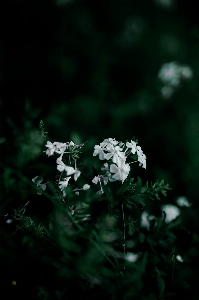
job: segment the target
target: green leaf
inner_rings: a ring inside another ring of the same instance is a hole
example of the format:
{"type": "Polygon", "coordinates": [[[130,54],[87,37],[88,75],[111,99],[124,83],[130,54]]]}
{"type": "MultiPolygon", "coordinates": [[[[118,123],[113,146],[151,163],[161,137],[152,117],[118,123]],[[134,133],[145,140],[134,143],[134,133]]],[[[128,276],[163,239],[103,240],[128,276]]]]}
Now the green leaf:
{"type": "Polygon", "coordinates": [[[142,181],[140,177],[137,178],[138,180],[135,186],[135,191],[136,193],[140,193],[140,191],[142,187],[142,181]]]}
{"type": "Polygon", "coordinates": [[[139,234],[139,239],[140,243],[143,243],[145,239],[145,235],[142,233],[139,234]]]}
{"type": "Polygon", "coordinates": [[[164,295],[165,285],[164,281],[161,276],[167,275],[163,272],[164,271],[159,270],[156,266],[155,269],[158,285],[159,292],[159,296],[161,299],[164,295]]]}
{"type": "Polygon", "coordinates": [[[147,190],[148,189],[147,186],[143,186],[145,187],[142,187],[140,191],[141,193],[145,193],[147,190]]]}
{"type": "Polygon", "coordinates": [[[31,239],[32,238],[28,235],[24,237],[22,241],[22,245],[24,245],[30,241],[31,239]]]}
{"type": "Polygon", "coordinates": [[[39,184],[43,181],[43,177],[39,176],[37,176],[31,180],[33,181],[33,182],[38,185],[39,184]]]}
{"type": "Polygon", "coordinates": [[[165,286],[164,280],[161,278],[163,277],[157,276],[158,285],[159,291],[159,297],[162,298],[164,294],[165,286]]]}
{"type": "Polygon", "coordinates": [[[145,272],[146,266],[148,259],[148,252],[145,252],[143,256],[142,254],[142,259],[140,265],[139,264],[139,269],[143,274],[145,272]]]}

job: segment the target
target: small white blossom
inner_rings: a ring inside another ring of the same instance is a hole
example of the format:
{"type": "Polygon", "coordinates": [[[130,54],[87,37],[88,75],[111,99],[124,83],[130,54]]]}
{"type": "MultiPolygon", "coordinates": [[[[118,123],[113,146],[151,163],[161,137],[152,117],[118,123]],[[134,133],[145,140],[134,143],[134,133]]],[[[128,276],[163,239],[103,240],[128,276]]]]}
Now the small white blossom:
{"type": "Polygon", "coordinates": [[[80,171],[74,169],[73,167],[67,166],[64,164],[60,157],[56,160],[57,164],[57,170],[59,170],[61,172],[66,171],[66,172],[68,176],[74,174],[75,174],[74,177],[74,178],[76,181],[80,174],[80,171]]]}
{"type": "MultiPolygon", "coordinates": [[[[69,166],[65,166],[65,170],[67,174],[67,175],[71,175],[76,173],[76,170],[74,168],[69,166]]],[[[77,172],[77,174],[78,174],[78,173],[77,172]]],[[[78,178],[78,177],[77,176],[77,178],[78,178]]]]}
{"type": "Polygon", "coordinates": [[[183,260],[181,256],[179,255],[177,255],[176,258],[179,262],[183,262],[183,260]]]}
{"type": "Polygon", "coordinates": [[[74,179],[76,182],[79,177],[81,173],[78,169],[76,169],[74,175],[74,179]]]}
{"type": "Polygon", "coordinates": [[[178,86],[180,82],[181,72],[181,66],[174,62],[170,62],[172,63],[167,63],[162,66],[159,72],[159,77],[160,79],[163,83],[168,84],[172,86],[178,86]]]}
{"type": "Polygon", "coordinates": [[[180,215],[180,209],[177,207],[173,205],[169,204],[162,206],[162,211],[165,211],[166,215],[166,217],[165,221],[168,223],[175,219],[176,217],[180,215]]]}
{"type": "Polygon", "coordinates": [[[100,160],[104,160],[105,158],[104,159],[104,154],[105,154],[103,150],[99,145],[95,145],[94,150],[95,148],[93,155],[94,156],[98,155],[99,153],[99,158],[100,160]]]}
{"type": "Polygon", "coordinates": [[[148,215],[150,214],[146,211],[143,211],[141,215],[140,224],[140,225],[142,228],[146,228],[148,231],[150,227],[150,222],[148,222],[155,219],[155,216],[151,215],[148,215]]]}
{"type": "Polygon", "coordinates": [[[180,197],[176,200],[176,202],[180,207],[189,207],[192,205],[187,201],[189,200],[185,197],[182,196],[180,197]]]}
{"type": "Polygon", "coordinates": [[[56,161],[57,165],[57,170],[61,172],[64,172],[62,171],[66,170],[66,166],[61,159],[62,158],[58,158],[56,161]]]}
{"type": "Polygon", "coordinates": [[[59,188],[62,190],[69,185],[68,184],[68,183],[71,177],[68,177],[64,178],[64,180],[59,182],[59,188]]]}
{"type": "Polygon", "coordinates": [[[47,141],[47,145],[46,143],[45,147],[49,148],[45,151],[48,156],[52,156],[54,153],[56,149],[56,145],[55,144],[50,142],[51,141],[47,141]]]}
{"type": "MultiPolygon", "coordinates": [[[[109,169],[108,163],[106,163],[105,162],[104,167],[101,168],[102,171],[106,171],[106,173],[107,177],[104,176],[104,178],[109,178],[107,179],[111,182],[117,181],[112,177],[112,175],[109,169]]],[[[104,183],[105,185],[107,184],[105,183],[104,183]]]]}
{"type": "Polygon", "coordinates": [[[99,176],[95,176],[92,181],[94,184],[97,184],[100,180],[99,176]]]}
{"type": "Polygon", "coordinates": [[[91,187],[89,186],[91,185],[85,184],[82,189],[85,190],[87,190],[91,187]]]}
{"type": "Polygon", "coordinates": [[[139,163],[140,167],[142,164],[142,167],[146,169],[146,156],[143,152],[140,146],[137,146],[137,149],[136,149],[138,157],[138,161],[140,164],[139,163]]]}
{"type": "Polygon", "coordinates": [[[144,155],[142,156],[138,156],[139,165],[141,166],[142,164],[142,167],[146,169],[146,156],[144,155]]]}
{"type": "Polygon", "coordinates": [[[100,169],[103,171],[109,172],[109,168],[108,163],[104,163],[103,165],[105,166],[100,169]]]}
{"type": "Polygon", "coordinates": [[[183,66],[181,69],[181,76],[186,79],[188,79],[192,78],[193,74],[193,73],[190,67],[188,66],[183,66]]]}
{"type": "Polygon", "coordinates": [[[74,142],[71,141],[69,144],[69,146],[74,146],[75,145],[74,142]]]}
{"type": "Polygon", "coordinates": [[[95,176],[92,181],[95,185],[96,184],[99,182],[99,183],[103,182],[105,186],[108,182],[108,178],[109,179],[107,176],[99,175],[97,176],[95,176]]]}
{"type": "Polygon", "coordinates": [[[135,142],[131,140],[130,144],[129,142],[126,143],[126,147],[129,148],[131,148],[131,152],[134,154],[135,154],[137,149],[136,142],[135,142]]]}
{"type": "Polygon", "coordinates": [[[127,252],[126,255],[126,260],[130,262],[136,262],[139,257],[139,255],[131,252],[127,252]]]}
{"type": "Polygon", "coordinates": [[[105,176],[101,176],[101,182],[102,180],[105,186],[108,182],[108,180],[109,178],[105,176]]]}
{"type": "Polygon", "coordinates": [[[12,223],[14,221],[10,219],[9,219],[5,222],[8,224],[12,223]]]}
{"type": "Polygon", "coordinates": [[[124,150],[118,146],[113,147],[115,146],[109,144],[106,149],[109,153],[108,153],[104,155],[105,159],[109,160],[112,157],[113,162],[115,163],[117,162],[117,158],[119,157],[124,159],[125,157],[125,153],[120,151],[124,150]]]}
{"type": "Polygon", "coordinates": [[[137,146],[136,150],[137,152],[138,157],[141,156],[145,155],[144,154],[140,146],[137,146]]]}
{"type": "Polygon", "coordinates": [[[55,151],[56,153],[61,154],[63,155],[64,151],[65,151],[67,146],[66,147],[66,143],[63,143],[55,142],[52,144],[54,144],[56,148],[55,151]]]}
{"type": "Polygon", "coordinates": [[[111,145],[116,146],[118,143],[119,142],[114,139],[110,138],[107,138],[109,139],[105,139],[101,144],[100,142],[100,147],[105,148],[109,145],[111,145]]]}
{"type": "Polygon", "coordinates": [[[130,169],[130,168],[129,164],[126,164],[124,159],[119,159],[118,157],[117,161],[117,165],[113,164],[110,165],[110,171],[111,173],[115,173],[115,174],[111,176],[116,180],[122,181],[123,184],[124,181],[127,177],[129,173],[130,169]]]}

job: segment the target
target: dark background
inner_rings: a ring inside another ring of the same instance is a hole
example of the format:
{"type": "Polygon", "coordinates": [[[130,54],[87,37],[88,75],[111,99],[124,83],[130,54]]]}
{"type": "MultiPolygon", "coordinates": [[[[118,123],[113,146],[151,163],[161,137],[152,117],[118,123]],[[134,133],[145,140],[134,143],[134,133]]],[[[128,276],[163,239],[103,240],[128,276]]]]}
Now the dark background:
{"type": "MultiPolygon", "coordinates": [[[[0,107],[1,111],[1,160],[8,166],[19,169],[31,179],[35,171],[30,166],[40,159],[39,141],[36,134],[39,121],[43,120],[50,137],[54,141],[68,141],[81,142],[88,141],[88,150],[106,138],[111,137],[124,141],[135,136],[147,157],[147,169],[138,171],[144,180],[164,179],[172,188],[167,199],[163,199],[164,203],[174,203],[177,196],[185,196],[193,205],[193,209],[188,220],[193,219],[189,229],[198,230],[199,130],[199,96],[198,91],[199,69],[199,25],[197,1],[171,1],[172,5],[165,5],[163,0],[131,1],[96,0],[90,1],[77,0],[37,1],[8,1],[1,1],[0,23],[1,37],[1,69],[0,73],[1,89],[0,107]],[[171,97],[165,98],[161,92],[163,84],[157,76],[162,65],[171,62],[176,62],[190,67],[194,76],[188,80],[181,81],[171,97]],[[32,151],[32,156],[27,156],[27,151],[32,151]]],[[[8,193],[2,197],[1,213],[11,212],[13,207],[26,202],[26,194],[8,193]]],[[[7,172],[3,174],[3,181],[11,180],[7,172]]]]}

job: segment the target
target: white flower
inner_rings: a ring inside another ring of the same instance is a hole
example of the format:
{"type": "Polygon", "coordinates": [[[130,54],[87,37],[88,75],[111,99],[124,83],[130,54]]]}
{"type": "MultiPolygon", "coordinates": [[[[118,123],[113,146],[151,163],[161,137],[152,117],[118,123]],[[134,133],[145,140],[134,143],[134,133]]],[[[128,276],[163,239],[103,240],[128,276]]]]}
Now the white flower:
{"type": "Polygon", "coordinates": [[[69,144],[69,146],[74,146],[75,144],[71,141],[69,144]]]}
{"type": "Polygon", "coordinates": [[[5,222],[8,224],[12,223],[14,221],[10,219],[9,219],[5,222]]]}
{"type": "Polygon", "coordinates": [[[143,156],[138,156],[139,165],[141,166],[142,164],[142,167],[146,169],[146,157],[143,153],[143,156]]]}
{"type": "Polygon", "coordinates": [[[150,222],[148,222],[152,220],[155,219],[155,216],[151,215],[148,215],[150,214],[146,211],[143,211],[141,215],[140,224],[140,226],[147,229],[148,231],[150,227],[150,222]]]}
{"type": "Polygon", "coordinates": [[[97,184],[99,181],[100,185],[102,181],[103,182],[105,186],[108,182],[108,177],[101,175],[97,175],[99,176],[95,176],[92,181],[94,184],[97,184]]]}
{"type": "MultiPolygon", "coordinates": [[[[67,175],[71,175],[76,173],[76,171],[73,167],[67,166],[65,166],[65,170],[67,174],[67,175]]],[[[78,172],[77,173],[78,175],[78,172]]],[[[79,173],[79,175],[80,175],[80,174],[79,173]]],[[[77,178],[78,178],[78,177],[77,176],[77,178]]]]}
{"type": "Polygon", "coordinates": [[[168,84],[175,87],[176,86],[178,86],[180,82],[181,72],[181,66],[174,62],[170,62],[172,63],[167,63],[162,66],[159,72],[159,75],[158,75],[160,79],[163,83],[168,84]]]}
{"type": "Polygon", "coordinates": [[[110,165],[110,171],[111,173],[115,173],[115,174],[111,176],[116,180],[122,181],[123,184],[124,181],[127,177],[129,173],[130,169],[130,168],[129,164],[125,164],[125,160],[123,159],[119,159],[118,157],[117,161],[117,165],[113,164],[110,165]]]}
{"type": "Polygon", "coordinates": [[[46,154],[49,156],[53,155],[56,149],[56,147],[55,143],[51,143],[50,141],[47,141],[47,144],[44,146],[48,148],[46,151],[46,154]]]}
{"type": "Polygon", "coordinates": [[[102,148],[98,145],[95,145],[94,150],[95,148],[93,155],[94,156],[98,155],[99,153],[99,158],[100,160],[104,160],[105,159],[104,156],[104,152],[102,148]]]}
{"type": "Polygon", "coordinates": [[[129,148],[131,148],[131,152],[134,154],[135,154],[137,149],[136,142],[135,142],[131,140],[130,144],[129,142],[126,143],[126,147],[129,148]]]}
{"type": "Polygon", "coordinates": [[[59,182],[59,186],[60,184],[59,188],[62,190],[66,187],[68,186],[68,181],[69,181],[71,177],[67,177],[65,178],[64,179],[64,180],[59,182]]]}
{"type": "Polygon", "coordinates": [[[77,170],[76,171],[73,167],[67,166],[65,165],[61,159],[61,157],[60,157],[56,160],[57,164],[57,170],[59,170],[61,172],[66,171],[66,172],[68,176],[74,174],[74,178],[76,181],[79,176],[81,172],[77,170]]]}
{"type": "Polygon", "coordinates": [[[140,146],[137,146],[137,149],[136,149],[138,157],[138,161],[140,164],[139,163],[140,167],[142,164],[142,167],[146,169],[146,156],[143,152],[140,146]]]}
{"type": "Polygon", "coordinates": [[[190,67],[188,66],[182,66],[181,71],[181,76],[186,79],[188,79],[192,78],[193,74],[193,73],[190,67]]]}
{"type": "Polygon", "coordinates": [[[109,170],[108,163],[104,163],[103,165],[105,166],[100,169],[103,171],[109,172],[109,170]]]}
{"type": "Polygon", "coordinates": [[[169,204],[162,206],[162,211],[165,211],[166,215],[166,217],[165,221],[168,223],[175,219],[176,217],[180,215],[180,209],[177,207],[173,205],[169,204]]]}
{"type": "Polygon", "coordinates": [[[62,158],[57,158],[56,162],[57,164],[57,170],[60,170],[58,171],[63,172],[66,168],[66,166],[61,159],[62,158]]]}
{"type": "Polygon", "coordinates": [[[181,256],[179,255],[177,255],[176,258],[179,262],[183,262],[183,260],[181,256]]]}
{"type": "Polygon", "coordinates": [[[145,155],[144,154],[140,146],[137,146],[136,150],[137,152],[138,157],[141,156],[145,155]]]}
{"type": "Polygon", "coordinates": [[[114,139],[110,138],[107,138],[109,139],[105,139],[101,144],[100,142],[100,147],[104,148],[108,146],[109,145],[111,145],[116,146],[118,143],[119,142],[114,139]]]}
{"type": "Polygon", "coordinates": [[[108,182],[108,180],[109,178],[105,176],[102,176],[101,174],[100,178],[101,176],[101,182],[102,180],[105,186],[108,182]]]}
{"type": "Polygon", "coordinates": [[[87,190],[91,187],[89,186],[91,185],[85,184],[82,189],[85,190],[87,190]]]}
{"type": "Polygon", "coordinates": [[[125,157],[125,153],[120,151],[124,150],[118,146],[113,147],[115,146],[109,144],[107,147],[107,151],[110,152],[104,155],[105,159],[109,160],[112,157],[113,162],[115,163],[117,162],[117,158],[119,157],[124,159],[125,157]]]}
{"type": "Polygon", "coordinates": [[[136,262],[139,257],[139,255],[131,252],[127,252],[126,255],[126,260],[130,262],[136,262]]]}
{"type": "Polygon", "coordinates": [[[94,184],[97,184],[100,180],[99,176],[95,176],[92,181],[94,184]]]}
{"type": "MultiPolygon", "coordinates": [[[[106,171],[106,173],[107,177],[104,176],[104,178],[109,178],[107,179],[111,182],[114,182],[115,180],[116,179],[112,178],[112,175],[109,169],[108,163],[106,163],[105,162],[104,167],[101,168],[102,171],[106,171]]],[[[104,184],[106,185],[105,181],[104,184]]]]}
{"type": "Polygon", "coordinates": [[[149,229],[150,225],[150,223],[148,219],[149,214],[148,213],[147,211],[143,211],[141,215],[140,224],[140,226],[145,228],[148,229],[149,229]]]}
{"type": "Polygon", "coordinates": [[[74,179],[76,182],[79,177],[81,173],[78,169],[76,169],[74,175],[74,179]]]}
{"type": "Polygon", "coordinates": [[[182,196],[180,197],[176,200],[176,202],[180,207],[189,207],[192,205],[187,201],[189,200],[185,197],[182,196]]]}
{"type": "Polygon", "coordinates": [[[55,152],[59,154],[62,154],[63,156],[64,150],[65,152],[67,145],[66,147],[66,143],[64,143],[54,142],[55,148],[56,146],[55,152]]]}

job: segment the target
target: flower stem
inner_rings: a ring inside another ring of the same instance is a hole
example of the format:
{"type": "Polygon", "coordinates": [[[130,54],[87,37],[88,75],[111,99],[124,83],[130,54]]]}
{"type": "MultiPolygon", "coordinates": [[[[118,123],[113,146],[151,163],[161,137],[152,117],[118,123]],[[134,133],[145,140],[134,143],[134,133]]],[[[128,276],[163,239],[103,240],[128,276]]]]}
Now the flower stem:
{"type": "Polygon", "coordinates": [[[174,278],[174,271],[175,261],[175,257],[173,254],[172,259],[173,263],[172,270],[172,284],[173,286],[174,278]]]}
{"type": "MultiPolygon", "coordinates": [[[[125,221],[124,210],[123,203],[121,204],[122,208],[122,212],[123,226],[123,241],[124,255],[124,259],[126,259],[126,244],[125,246],[126,240],[125,228],[126,226],[125,221]]],[[[124,268],[125,270],[125,265],[124,268]]]]}

